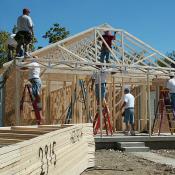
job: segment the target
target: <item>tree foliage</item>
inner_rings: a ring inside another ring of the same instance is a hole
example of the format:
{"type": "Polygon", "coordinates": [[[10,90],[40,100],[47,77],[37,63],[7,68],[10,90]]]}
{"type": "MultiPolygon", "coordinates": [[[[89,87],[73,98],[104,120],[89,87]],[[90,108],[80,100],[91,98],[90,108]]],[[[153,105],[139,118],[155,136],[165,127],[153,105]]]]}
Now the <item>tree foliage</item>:
{"type": "Polygon", "coordinates": [[[49,39],[49,43],[54,43],[63,39],[67,37],[70,33],[65,27],[61,27],[60,24],[56,23],[52,25],[54,26],[52,27],[47,31],[43,37],[43,38],[48,39],[49,39]]]}
{"type": "MultiPolygon", "coordinates": [[[[168,53],[167,52],[166,56],[175,61],[175,51],[173,51],[168,53]]],[[[168,64],[172,66],[171,67],[175,68],[175,64],[171,63],[169,60],[162,58],[163,61],[168,64]]],[[[162,67],[166,67],[166,65],[162,62],[158,60],[157,63],[158,65],[162,67]]]]}
{"type": "MultiPolygon", "coordinates": [[[[173,52],[167,53],[167,55],[168,57],[174,61],[175,61],[175,51],[171,51],[173,52]]],[[[175,64],[173,63],[171,63],[171,67],[175,68],[175,64]]]]}
{"type": "Polygon", "coordinates": [[[8,50],[7,44],[7,42],[9,35],[9,33],[5,31],[0,31],[0,65],[2,65],[5,61],[6,63],[8,50]]]}

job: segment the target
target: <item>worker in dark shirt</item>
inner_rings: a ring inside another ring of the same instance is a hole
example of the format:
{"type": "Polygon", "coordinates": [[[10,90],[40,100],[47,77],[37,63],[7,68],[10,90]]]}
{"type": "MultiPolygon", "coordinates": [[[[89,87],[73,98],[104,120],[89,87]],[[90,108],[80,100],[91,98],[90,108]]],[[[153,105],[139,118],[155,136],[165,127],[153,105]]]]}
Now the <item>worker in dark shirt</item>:
{"type": "MultiPolygon", "coordinates": [[[[105,43],[103,41],[102,45],[100,59],[100,60],[103,64],[105,60],[107,64],[108,62],[109,64],[110,52],[105,43]]],[[[116,34],[116,32],[114,32],[114,36],[113,34],[112,36],[110,31],[105,31],[103,36],[102,36],[103,38],[110,48],[112,48],[112,40],[115,40],[116,34]]]]}

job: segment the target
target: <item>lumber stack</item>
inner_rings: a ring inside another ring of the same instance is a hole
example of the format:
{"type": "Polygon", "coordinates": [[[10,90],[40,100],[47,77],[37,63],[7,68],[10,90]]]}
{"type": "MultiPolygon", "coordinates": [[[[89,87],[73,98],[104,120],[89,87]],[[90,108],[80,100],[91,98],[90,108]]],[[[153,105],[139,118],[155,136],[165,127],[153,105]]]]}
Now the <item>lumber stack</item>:
{"type": "Polygon", "coordinates": [[[26,175],[31,174],[42,175],[46,174],[51,175],[77,175],[79,174],[89,167],[94,166],[94,159],[95,145],[93,136],[92,131],[92,124],[79,124],[77,125],[63,125],[65,126],[57,125],[48,125],[24,127],[8,127],[0,129],[0,175],[26,175]]]}

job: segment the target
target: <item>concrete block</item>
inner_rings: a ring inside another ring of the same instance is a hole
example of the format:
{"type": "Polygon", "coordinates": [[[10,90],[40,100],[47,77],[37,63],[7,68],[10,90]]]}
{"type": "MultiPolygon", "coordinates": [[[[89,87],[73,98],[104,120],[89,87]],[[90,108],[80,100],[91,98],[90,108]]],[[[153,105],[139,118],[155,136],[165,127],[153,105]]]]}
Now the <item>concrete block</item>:
{"type": "Polygon", "coordinates": [[[129,152],[147,152],[151,149],[148,147],[124,147],[120,149],[124,150],[122,151],[129,152]]]}
{"type": "Polygon", "coordinates": [[[143,142],[117,142],[117,144],[120,148],[125,147],[145,147],[145,143],[143,142]]]}

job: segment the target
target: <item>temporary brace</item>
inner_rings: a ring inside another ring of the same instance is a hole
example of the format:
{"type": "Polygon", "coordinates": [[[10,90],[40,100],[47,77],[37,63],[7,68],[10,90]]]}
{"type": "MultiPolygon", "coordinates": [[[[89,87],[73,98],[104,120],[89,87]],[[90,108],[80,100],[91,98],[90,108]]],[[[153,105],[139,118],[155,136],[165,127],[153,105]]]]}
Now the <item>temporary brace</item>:
{"type": "MultiPolygon", "coordinates": [[[[106,104],[102,111],[103,118],[106,131],[107,136],[108,134],[108,129],[111,134],[112,136],[113,134],[113,132],[110,120],[109,111],[108,106],[107,108],[106,104]]],[[[96,135],[98,131],[98,130],[100,127],[100,112],[98,108],[94,119],[93,124],[94,135],[96,135]]]]}
{"type": "Polygon", "coordinates": [[[167,116],[169,128],[171,135],[173,135],[173,131],[175,131],[175,127],[173,127],[173,123],[175,124],[174,116],[172,107],[171,102],[169,96],[169,91],[167,90],[160,90],[160,92],[158,104],[156,110],[155,116],[152,129],[152,134],[155,128],[155,126],[159,119],[158,135],[160,135],[161,130],[162,126],[163,118],[165,115],[167,116]]]}
{"type": "Polygon", "coordinates": [[[24,88],[22,98],[20,102],[20,111],[24,110],[23,109],[23,105],[25,97],[26,91],[27,90],[29,94],[30,99],[34,110],[37,124],[40,125],[41,121],[41,116],[37,105],[38,101],[37,98],[33,99],[31,91],[31,85],[30,84],[26,84],[24,88]]]}

